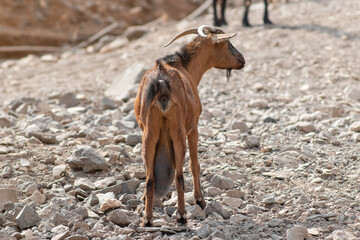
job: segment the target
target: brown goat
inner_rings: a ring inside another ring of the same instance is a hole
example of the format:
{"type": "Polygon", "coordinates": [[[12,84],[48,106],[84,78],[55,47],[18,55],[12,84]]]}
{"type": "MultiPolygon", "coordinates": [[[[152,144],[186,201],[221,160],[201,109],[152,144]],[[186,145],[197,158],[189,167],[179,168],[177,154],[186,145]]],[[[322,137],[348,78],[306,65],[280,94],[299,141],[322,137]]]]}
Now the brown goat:
{"type": "Polygon", "coordinates": [[[144,195],[145,201],[145,214],[143,220],[143,226],[152,226],[153,216],[153,198],[160,198],[166,194],[175,177],[178,196],[177,222],[186,224],[186,214],[184,198],[184,186],[183,167],[186,150],[186,136],[188,141],[194,190],[194,203],[204,209],[206,205],[201,191],[200,178],[200,166],[198,162],[198,131],[197,126],[202,108],[197,88],[204,73],[212,67],[227,69],[228,78],[232,69],[240,69],[244,67],[245,62],[242,54],[237,51],[228,40],[236,34],[226,34],[221,30],[204,25],[196,29],[191,29],[178,34],[168,45],[177,39],[185,35],[195,33],[200,35],[190,43],[182,47],[181,51],[158,60],[154,68],[146,72],[141,81],[134,106],[136,119],[143,132],[142,139],[142,154],[146,169],[146,182],[144,195]]]}

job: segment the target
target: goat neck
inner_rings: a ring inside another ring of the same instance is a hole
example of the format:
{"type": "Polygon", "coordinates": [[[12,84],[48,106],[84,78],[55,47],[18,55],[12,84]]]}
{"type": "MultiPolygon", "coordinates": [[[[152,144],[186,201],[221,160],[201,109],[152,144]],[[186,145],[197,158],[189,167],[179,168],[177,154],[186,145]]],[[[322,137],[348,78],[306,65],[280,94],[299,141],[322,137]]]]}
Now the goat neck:
{"type": "MultiPolygon", "coordinates": [[[[191,76],[195,85],[198,86],[204,73],[214,66],[213,62],[211,58],[211,50],[208,48],[212,48],[210,41],[207,41],[207,39],[204,39],[201,44],[196,50],[196,53],[194,54],[186,67],[186,68],[191,76]]],[[[191,43],[186,46],[187,48],[192,47],[192,43],[191,43]]]]}

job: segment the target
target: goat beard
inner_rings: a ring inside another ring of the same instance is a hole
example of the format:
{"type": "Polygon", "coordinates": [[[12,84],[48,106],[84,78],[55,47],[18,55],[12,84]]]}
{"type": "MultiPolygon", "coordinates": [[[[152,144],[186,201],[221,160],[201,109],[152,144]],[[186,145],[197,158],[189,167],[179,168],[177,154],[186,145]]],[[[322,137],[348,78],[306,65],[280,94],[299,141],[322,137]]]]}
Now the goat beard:
{"type": "Polygon", "coordinates": [[[226,72],[226,74],[227,81],[228,83],[231,77],[231,73],[232,69],[227,69],[226,72]]]}

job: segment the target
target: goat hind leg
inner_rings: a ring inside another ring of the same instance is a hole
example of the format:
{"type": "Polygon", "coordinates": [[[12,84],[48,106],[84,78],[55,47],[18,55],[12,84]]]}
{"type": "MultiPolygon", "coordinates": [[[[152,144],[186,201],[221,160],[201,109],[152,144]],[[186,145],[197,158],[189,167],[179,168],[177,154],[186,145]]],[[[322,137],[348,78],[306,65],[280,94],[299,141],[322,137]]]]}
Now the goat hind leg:
{"type": "Polygon", "coordinates": [[[142,144],[143,148],[142,150],[146,168],[146,179],[145,192],[143,196],[144,199],[145,197],[145,214],[143,220],[142,226],[152,226],[153,220],[153,199],[155,187],[154,168],[154,161],[157,138],[156,138],[149,136],[148,132],[146,130],[143,135],[142,144]]]}
{"type": "Polygon", "coordinates": [[[203,198],[202,191],[201,193],[200,172],[200,166],[198,160],[198,132],[197,128],[193,128],[195,129],[192,129],[188,136],[188,141],[190,157],[190,161],[191,169],[193,177],[194,197],[194,203],[198,205],[203,209],[205,208],[206,204],[203,198]]]}
{"type": "Polygon", "coordinates": [[[182,136],[177,139],[173,139],[173,143],[175,155],[176,180],[176,187],[178,195],[178,208],[176,216],[177,216],[177,222],[181,224],[186,224],[187,220],[186,219],[185,200],[184,198],[185,186],[183,174],[183,167],[186,149],[186,135],[181,134],[179,135],[182,136]]]}

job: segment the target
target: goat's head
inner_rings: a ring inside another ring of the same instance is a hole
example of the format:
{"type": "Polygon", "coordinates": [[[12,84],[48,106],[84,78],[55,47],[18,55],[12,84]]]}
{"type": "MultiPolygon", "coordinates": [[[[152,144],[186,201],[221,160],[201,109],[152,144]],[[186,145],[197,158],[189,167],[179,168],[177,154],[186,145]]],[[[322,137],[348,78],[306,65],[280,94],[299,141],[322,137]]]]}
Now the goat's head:
{"type": "Polygon", "coordinates": [[[180,33],[171,40],[165,47],[169,45],[177,39],[183,36],[190,34],[198,34],[201,42],[201,48],[205,48],[210,54],[209,59],[212,63],[212,67],[223,69],[227,69],[227,78],[229,81],[231,70],[234,69],[241,69],[245,66],[245,61],[241,53],[231,44],[230,39],[237,34],[225,34],[221,29],[215,28],[207,25],[203,25],[196,29],[192,29],[186,30],[180,33]]]}

